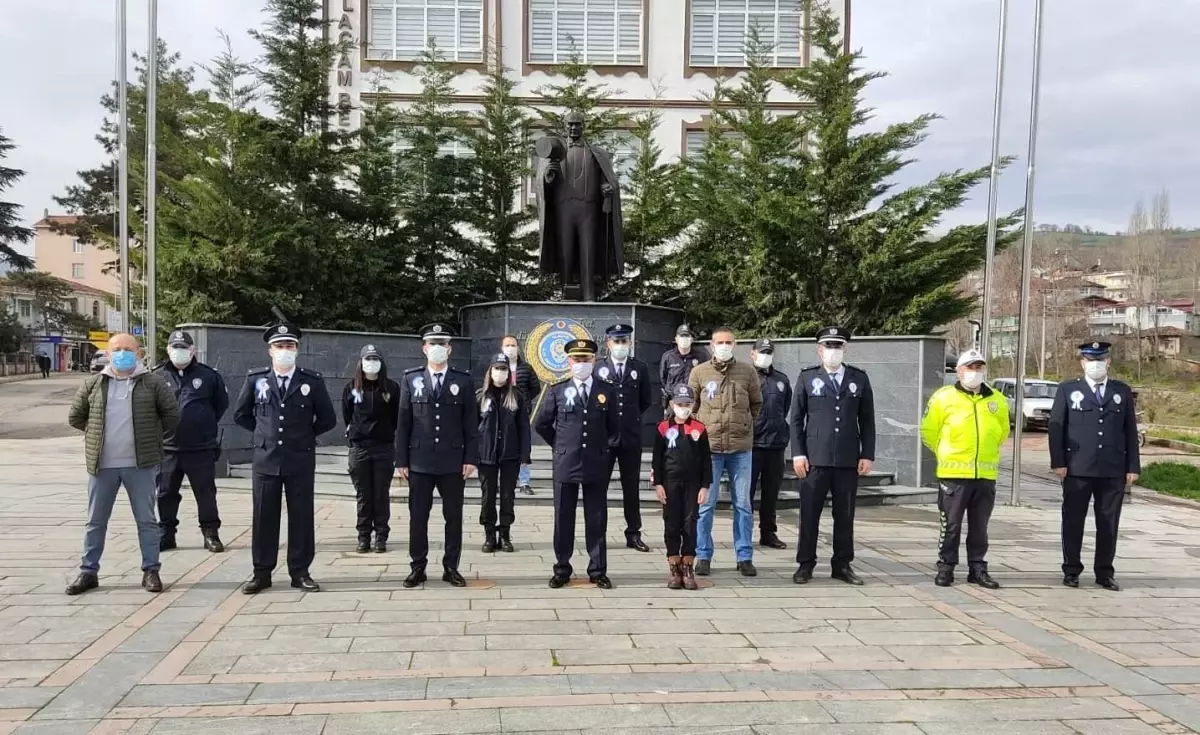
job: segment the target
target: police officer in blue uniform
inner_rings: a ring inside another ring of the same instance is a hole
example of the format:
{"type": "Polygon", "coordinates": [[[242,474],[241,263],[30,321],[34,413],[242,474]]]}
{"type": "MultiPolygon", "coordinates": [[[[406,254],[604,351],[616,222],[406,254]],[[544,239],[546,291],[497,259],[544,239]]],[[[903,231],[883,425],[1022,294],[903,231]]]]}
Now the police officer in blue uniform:
{"type": "Polygon", "coordinates": [[[215,553],[224,552],[224,547],[218,532],[221,525],[216,497],[215,464],[220,452],[218,424],[229,405],[228,391],[220,373],[195,359],[194,339],[187,331],[176,330],[168,338],[168,359],[155,368],[155,372],[162,376],[176,397],[180,407],[180,421],[175,430],[164,437],[164,458],[158,475],[157,500],[161,533],[160,550],[175,549],[182,481],[186,475],[196,501],[200,527],[206,550],[215,553]]]}
{"type": "Polygon", "coordinates": [[[615,408],[621,429],[619,447],[610,455],[610,478],[613,467],[619,468],[626,528],[626,547],[649,553],[650,549],[643,541],[641,531],[642,524],[640,502],[642,450],[642,416],[653,404],[649,365],[630,354],[633,326],[626,324],[614,324],[606,329],[608,357],[597,366],[597,377],[615,389],[615,408]]]}
{"type": "Polygon", "coordinates": [[[478,408],[473,378],[468,372],[449,367],[452,333],[446,325],[432,324],[422,329],[426,366],[406,370],[401,379],[399,419],[396,434],[396,468],[409,483],[410,541],[411,572],[402,584],[408,589],[427,582],[428,528],[435,489],[440,497],[445,527],[442,580],[456,587],[466,587],[466,581],[459,571],[462,543],[462,529],[465,480],[475,473],[479,458],[478,437],[478,408]]]}
{"type": "Polygon", "coordinates": [[[782,483],[785,464],[785,456],[790,437],[790,430],[787,416],[792,404],[793,392],[789,377],[773,366],[774,342],[768,338],[760,338],[754,346],[750,357],[758,374],[763,400],[762,408],[755,420],[751,476],[750,498],[752,507],[757,491],[761,489],[761,502],[759,512],[760,546],[785,550],[786,544],[777,536],[777,502],[782,483]]]}
{"type": "Polygon", "coordinates": [[[336,414],[321,374],[296,365],[302,331],[293,324],[284,323],[270,328],[264,333],[272,363],[270,367],[251,370],[237,400],[234,418],[237,425],[253,434],[253,499],[252,544],[253,577],[242,587],[245,594],[254,594],[272,586],[271,576],[278,559],[280,517],[284,496],[287,502],[288,530],[287,562],[292,587],[313,593],[320,589],[310,576],[310,567],[315,555],[314,495],[315,473],[315,450],[318,437],[337,426],[336,414]]]}
{"type": "Polygon", "coordinates": [[[552,449],[555,518],[553,544],[556,560],[549,587],[558,589],[570,582],[573,570],[570,561],[574,549],[576,509],[582,487],[586,543],[589,555],[588,575],[591,582],[601,589],[611,589],[613,585],[607,574],[606,538],[607,520],[607,492],[611,474],[610,454],[620,443],[621,426],[618,414],[614,409],[618,394],[613,386],[592,376],[597,344],[590,339],[578,339],[567,343],[564,348],[571,366],[571,377],[547,388],[534,428],[552,449]]]}
{"type": "Polygon", "coordinates": [[[664,418],[670,420],[673,416],[670,406],[670,400],[676,393],[679,385],[688,385],[691,371],[699,364],[707,362],[711,359],[711,354],[705,347],[693,345],[694,333],[689,324],[682,324],[676,329],[675,347],[664,352],[660,359],[659,375],[662,394],[662,403],[664,410],[664,418]]]}
{"type": "Polygon", "coordinates": [[[794,469],[801,482],[801,519],[797,557],[798,569],[792,578],[796,584],[810,582],[815,565],[819,525],[826,497],[831,493],[834,519],[832,577],[852,585],[864,584],[850,566],[854,556],[853,528],[858,476],[869,473],[874,461],[876,440],[873,395],[867,373],[843,362],[845,345],[852,335],[845,327],[829,326],[817,333],[819,365],[804,368],[797,379],[790,419],[794,469]]]}
{"type": "Polygon", "coordinates": [[[1110,342],[1090,342],[1079,346],[1084,377],[1060,383],[1055,395],[1049,423],[1049,448],[1052,468],[1062,481],[1063,492],[1062,515],[1063,585],[1077,588],[1082,571],[1081,550],[1089,502],[1094,503],[1096,534],[1094,569],[1097,585],[1111,591],[1120,591],[1114,577],[1114,560],[1125,487],[1135,482],[1140,472],[1140,458],[1133,393],[1127,384],[1108,377],[1110,342]]]}

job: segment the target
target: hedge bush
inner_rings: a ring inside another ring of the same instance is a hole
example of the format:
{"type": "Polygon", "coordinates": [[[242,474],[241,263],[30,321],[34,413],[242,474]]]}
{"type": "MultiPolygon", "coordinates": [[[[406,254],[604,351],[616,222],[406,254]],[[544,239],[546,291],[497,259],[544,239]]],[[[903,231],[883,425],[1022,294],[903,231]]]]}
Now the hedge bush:
{"type": "Polygon", "coordinates": [[[1158,492],[1195,500],[1200,500],[1200,467],[1190,464],[1175,462],[1157,462],[1144,467],[1137,484],[1154,490],[1158,492]]]}

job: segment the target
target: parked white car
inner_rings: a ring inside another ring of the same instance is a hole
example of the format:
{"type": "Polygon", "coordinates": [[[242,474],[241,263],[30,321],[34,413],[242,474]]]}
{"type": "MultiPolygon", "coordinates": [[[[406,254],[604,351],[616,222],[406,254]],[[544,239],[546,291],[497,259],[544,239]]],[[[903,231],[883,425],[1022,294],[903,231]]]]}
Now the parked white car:
{"type": "MultiPolygon", "coordinates": [[[[1054,398],[1058,387],[1058,382],[1033,379],[1025,379],[1024,384],[1024,395],[1022,407],[1023,418],[1022,430],[1033,428],[1047,429],[1054,398]]],[[[1016,380],[1011,378],[999,378],[990,383],[1006,397],[1009,406],[1010,424],[1015,425],[1015,412],[1016,380]]]]}

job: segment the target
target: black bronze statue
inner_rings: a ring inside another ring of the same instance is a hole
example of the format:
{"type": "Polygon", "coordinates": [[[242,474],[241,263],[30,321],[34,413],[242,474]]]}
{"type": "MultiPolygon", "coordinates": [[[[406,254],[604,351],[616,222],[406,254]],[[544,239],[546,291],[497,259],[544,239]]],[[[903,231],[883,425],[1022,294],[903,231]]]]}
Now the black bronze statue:
{"type": "Polygon", "coordinates": [[[536,183],[540,238],[540,265],[542,272],[561,276],[565,296],[570,299],[577,287],[580,301],[595,301],[600,283],[623,274],[623,237],[619,182],[609,153],[589,144],[583,137],[584,117],[580,112],[569,112],[565,118],[569,141],[553,135],[538,139],[535,148],[539,160],[536,183]]]}

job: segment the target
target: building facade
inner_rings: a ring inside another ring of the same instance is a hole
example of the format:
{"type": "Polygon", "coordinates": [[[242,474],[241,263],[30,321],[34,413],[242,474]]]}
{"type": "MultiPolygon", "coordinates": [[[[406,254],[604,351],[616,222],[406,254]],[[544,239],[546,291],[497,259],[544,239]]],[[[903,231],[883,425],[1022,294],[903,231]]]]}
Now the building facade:
{"type": "MultiPolygon", "coordinates": [[[[0,279],[0,309],[5,309],[16,316],[17,320],[28,333],[31,351],[51,358],[53,371],[67,371],[74,364],[86,364],[97,347],[91,340],[91,331],[64,331],[48,325],[33,293],[24,290],[6,279],[0,279]]],[[[98,331],[108,332],[118,312],[108,306],[114,298],[114,294],[61,278],[72,290],[63,304],[63,310],[89,318],[98,331]]]]}
{"type": "MultiPolygon", "coordinates": [[[[333,101],[349,108],[336,122],[344,130],[358,129],[362,108],[381,96],[397,106],[413,102],[421,89],[413,68],[430,38],[458,71],[453,102],[462,110],[478,109],[486,69],[499,47],[502,61],[518,83],[515,92],[522,100],[537,101],[537,88],[563,81],[553,74],[553,67],[570,59],[574,51],[592,69],[589,75],[596,83],[606,83],[614,92],[606,104],[628,110],[656,107],[663,114],[655,140],[669,159],[700,149],[709,106],[702,96],[712,91],[716,78],[733,74],[745,66],[744,43],[751,28],[756,28],[760,39],[772,45],[772,62],[784,68],[807,64],[812,53],[803,33],[806,21],[801,0],[414,0],[324,0],[331,35],[354,49],[338,58],[329,78],[333,101]]],[[[636,150],[630,137],[618,134],[613,148],[618,170],[636,150]]],[[[804,102],[780,89],[772,103],[778,112],[801,110],[804,102]]],[[[850,0],[831,0],[843,21],[843,42],[849,44],[850,0]]]]}
{"type": "Polygon", "coordinates": [[[35,267],[58,278],[111,294],[120,292],[120,284],[116,272],[105,272],[109,262],[115,259],[114,253],[93,244],[85,244],[70,235],[57,232],[52,228],[56,224],[72,224],[76,218],[68,215],[51,215],[47,212],[35,225],[35,267]]]}

